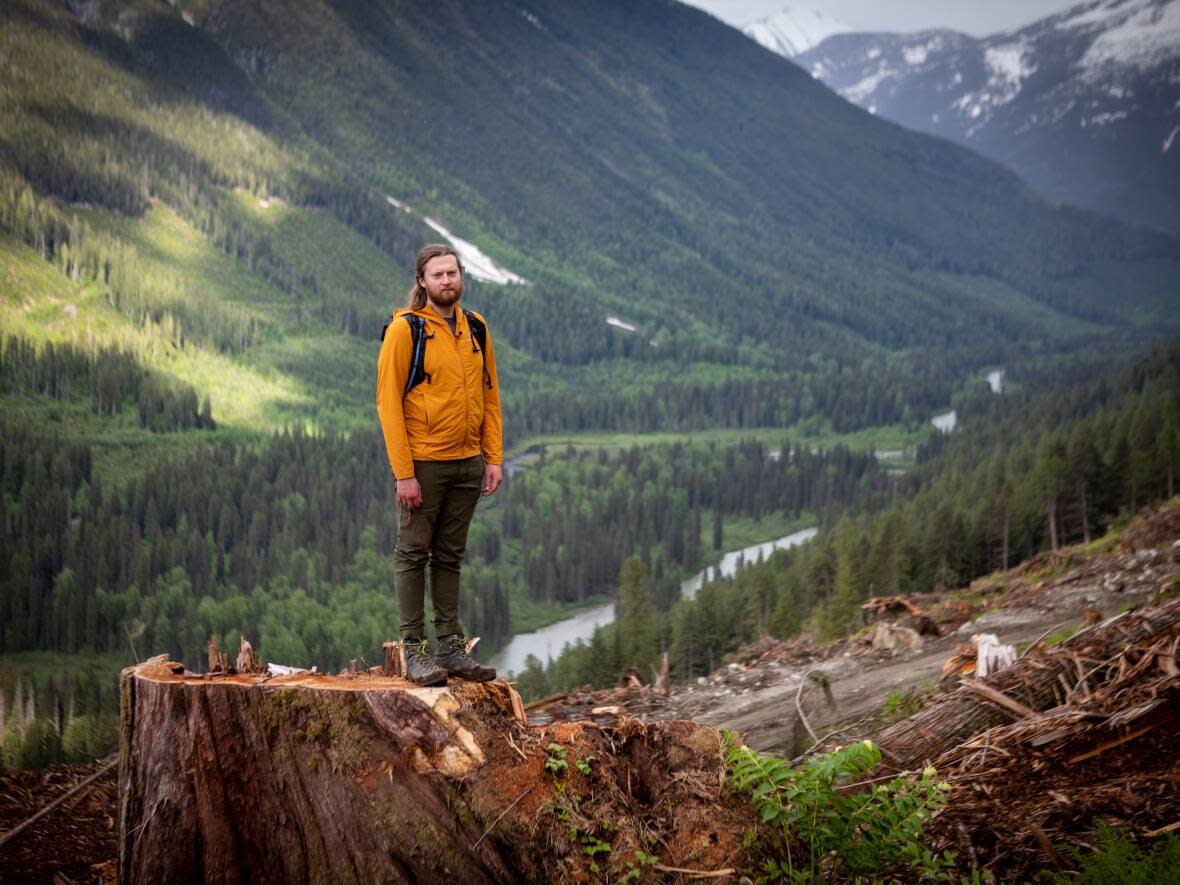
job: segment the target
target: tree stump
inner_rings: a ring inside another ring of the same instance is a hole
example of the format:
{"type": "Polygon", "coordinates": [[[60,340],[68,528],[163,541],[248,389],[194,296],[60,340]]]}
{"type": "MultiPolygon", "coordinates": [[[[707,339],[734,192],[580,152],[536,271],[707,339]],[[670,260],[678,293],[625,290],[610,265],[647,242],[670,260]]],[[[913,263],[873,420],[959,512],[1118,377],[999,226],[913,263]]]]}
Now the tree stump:
{"type": "Polygon", "coordinates": [[[515,690],[503,682],[425,688],[373,671],[340,675],[193,674],[163,656],[123,671],[121,690],[121,746],[119,771],[120,881],[125,883],[188,882],[538,882],[623,876],[631,869],[684,869],[705,872],[742,868],[749,859],[742,841],[755,819],[749,804],[726,788],[721,736],[712,728],[682,721],[648,726],[622,716],[613,728],[578,722],[530,728],[515,690]]]}

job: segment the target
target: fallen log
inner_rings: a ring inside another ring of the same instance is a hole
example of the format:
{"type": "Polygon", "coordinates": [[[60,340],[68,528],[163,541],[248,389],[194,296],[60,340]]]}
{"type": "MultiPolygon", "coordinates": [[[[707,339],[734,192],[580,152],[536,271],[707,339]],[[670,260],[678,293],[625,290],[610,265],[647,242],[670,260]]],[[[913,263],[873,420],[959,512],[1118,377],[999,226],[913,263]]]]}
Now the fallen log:
{"type": "Polygon", "coordinates": [[[1104,668],[1112,668],[1121,656],[1168,633],[1180,633],[1180,599],[1174,599],[1152,609],[1129,612],[1082,631],[1050,650],[1037,649],[990,677],[952,691],[909,718],[882,728],[868,737],[880,748],[889,764],[903,770],[918,767],[986,729],[1012,722],[1013,710],[1044,711],[1067,700],[1062,686],[1089,692],[1104,679],[1104,668]],[[1091,661],[1091,672],[1079,671],[1080,662],[1091,661]],[[1008,703],[997,702],[995,692],[1007,698],[1008,703]]]}
{"type": "Polygon", "coordinates": [[[705,873],[750,867],[745,838],[756,818],[746,800],[726,788],[721,734],[709,727],[681,721],[647,725],[622,716],[609,728],[579,721],[530,728],[514,690],[505,682],[425,688],[373,671],[341,675],[193,674],[163,656],[123,671],[121,687],[121,747],[118,767],[120,882],[365,882],[386,881],[533,882],[589,880],[614,870],[613,880],[656,860],[664,868],[705,873]]]}

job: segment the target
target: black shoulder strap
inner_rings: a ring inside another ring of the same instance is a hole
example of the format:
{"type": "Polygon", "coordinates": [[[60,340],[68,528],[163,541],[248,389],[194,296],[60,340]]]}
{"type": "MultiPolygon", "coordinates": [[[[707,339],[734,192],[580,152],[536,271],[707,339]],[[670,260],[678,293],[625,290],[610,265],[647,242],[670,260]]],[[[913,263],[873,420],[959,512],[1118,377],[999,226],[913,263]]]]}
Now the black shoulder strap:
{"type": "Polygon", "coordinates": [[[473,339],[478,344],[484,367],[485,382],[489,390],[493,387],[486,363],[486,351],[487,329],[486,325],[472,310],[462,309],[467,319],[473,339]]]}
{"type": "Polygon", "coordinates": [[[403,392],[403,399],[416,386],[423,381],[429,382],[429,377],[424,368],[424,353],[426,340],[430,337],[425,330],[425,319],[410,312],[404,315],[410,327],[412,350],[411,360],[405,388],[403,392]]]}

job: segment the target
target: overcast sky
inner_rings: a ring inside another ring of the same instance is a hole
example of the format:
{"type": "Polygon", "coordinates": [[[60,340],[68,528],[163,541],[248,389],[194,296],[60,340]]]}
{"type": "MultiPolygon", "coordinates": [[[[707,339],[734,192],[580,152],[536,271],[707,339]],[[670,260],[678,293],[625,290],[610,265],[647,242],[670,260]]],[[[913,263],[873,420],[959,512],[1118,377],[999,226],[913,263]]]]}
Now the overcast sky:
{"type": "Polygon", "coordinates": [[[950,27],[979,37],[1023,26],[1052,13],[1078,4],[1079,0],[684,0],[738,27],[771,14],[787,6],[817,10],[858,30],[889,31],[910,31],[938,27],[950,27]]]}

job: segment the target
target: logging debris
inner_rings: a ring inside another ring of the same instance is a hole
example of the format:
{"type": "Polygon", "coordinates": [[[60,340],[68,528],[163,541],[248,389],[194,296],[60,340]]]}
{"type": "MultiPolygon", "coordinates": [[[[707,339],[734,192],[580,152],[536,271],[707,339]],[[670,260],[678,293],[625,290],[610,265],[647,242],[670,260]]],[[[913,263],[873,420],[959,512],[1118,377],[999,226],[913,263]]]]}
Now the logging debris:
{"type": "Polygon", "coordinates": [[[1180,744],[1174,737],[1180,726],[1180,667],[1176,666],[1180,644],[1180,624],[1175,624],[1153,637],[1133,643],[1097,660],[1084,648],[1062,653],[1078,661],[1074,673],[1061,681],[1056,705],[1039,712],[1016,713],[1014,721],[987,729],[939,755],[932,764],[951,785],[947,806],[926,829],[931,849],[956,851],[963,871],[971,856],[1000,881],[1026,881],[1055,860],[1045,846],[1068,845],[1082,851],[1092,844],[1096,820],[1124,829],[1141,844],[1174,828],[1180,817],[1180,744]]]}
{"type": "Polygon", "coordinates": [[[96,775],[97,779],[49,814],[33,823],[0,848],[0,879],[8,885],[30,885],[53,881],[98,882],[108,885],[116,881],[117,809],[116,772],[106,761],[87,765],[55,765],[31,771],[0,770],[0,833],[11,833],[43,808],[96,775]]]}

